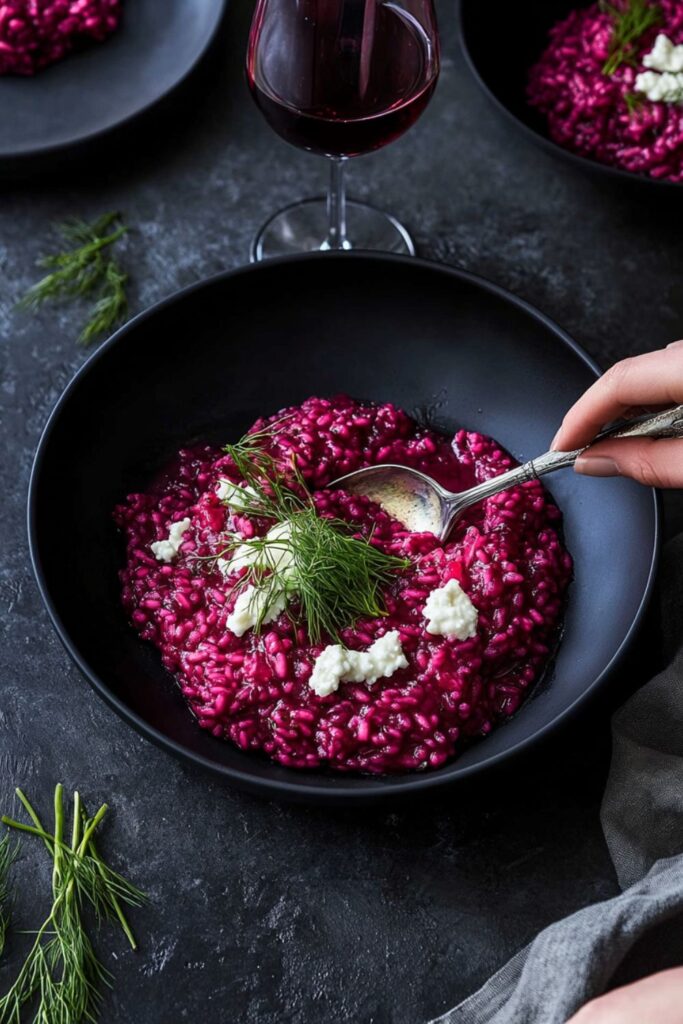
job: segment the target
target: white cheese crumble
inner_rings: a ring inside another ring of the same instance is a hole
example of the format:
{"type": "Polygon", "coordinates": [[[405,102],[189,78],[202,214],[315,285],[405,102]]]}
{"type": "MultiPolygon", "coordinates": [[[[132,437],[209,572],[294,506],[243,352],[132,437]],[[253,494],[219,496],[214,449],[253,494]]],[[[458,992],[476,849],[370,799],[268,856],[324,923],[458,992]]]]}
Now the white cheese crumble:
{"type": "Polygon", "coordinates": [[[645,94],[651,102],[680,103],[683,99],[683,45],[675,45],[665,34],[659,33],[651,51],[643,57],[643,65],[650,70],[638,74],[635,81],[635,91],[645,94]]]}
{"type": "Polygon", "coordinates": [[[151,550],[158,561],[170,562],[175,558],[182,543],[182,539],[184,534],[191,525],[191,518],[186,518],[172,524],[169,531],[169,535],[167,540],[158,541],[151,543],[151,550]]]}
{"type": "Polygon", "coordinates": [[[337,690],[341,682],[350,682],[363,683],[371,687],[380,677],[390,677],[398,669],[407,667],[408,663],[402,650],[399,631],[391,631],[379,638],[365,651],[350,651],[338,644],[328,645],[316,659],[308,685],[319,696],[326,696],[337,690]]]}
{"type": "Polygon", "coordinates": [[[350,655],[352,653],[338,644],[327,646],[316,659],[309,682],[309,687],[319,696],[327,696],[337,690],[341,682],[352,671],[350,655]]]}
{"type": "Polygon", "coordinates": [[[234,483],[226,478],[221,478],[218,482],[216,489],[216,494],[220,501],[225,501],[229,506],[232,502],[241,506],[244,502],[244,494],[252,497],[256,496],[254,490],[247,485],[242,486],[234,483]]]}
{"type": "Polygon", "coordinates": [[[444,586],[437,588],[431,592],[424,606],[423,614],[427,621],[426,631],[433,635],[441,635],[462,640],[475,636],[478,622],[478,611],[457,580],[451,579],[444,586]]]}
{"type": "Polygon", "coordinates": [[[261,620],[264,624],[271,622],[284,610],[286,603],[286,596],[284,590],[271,594],[267,588],[256,588],[250,585],[238,596],[235,605],[226,622],[227,628],[239,637],[252,628],[261,620]],[[264,608],[269,596],[271,599],[264,613],[264,608]]]}
{"type": "Polygon", "coordinates": [[[279,574],[282,584],[274,594],[271,587],[256,587],[249,585],[238,597],[226,625],[238,638],[260,621],[266,623],[273,621],[285,608],[288,594],[293,588],[286,583],[291,582],[293,557],[290,546],[286,542],[290,535],[290,525],[285,522],[277,524],[269,530],[264,538],[271,542],[265,549],[246,544],[238,545],[229,559],[219,558],[217,564],[221,572],[226,576],[244,567],[255,566],[279,574]],[[265,615],[261,618],[265,604],[268,600],[265,615]],[[282,539],[282,544],[273,543],[282,539]]]}
{"type": "Polygon", "coordinates": [[[289,523],[285,522],[274,525],[263,538],[269,542],[266,548],[262,548],[247,544],[241,544],[236,547],[229,558],[218,558],[217,564],[221,572],[226,576],[242,568],[254,565],[261,568],[284,574],[292,567],[293,557],[289,543],[278,544],[273,542],[280,540],[288,542],[291,531],[289,523]]]}
{"type": "Polygon", "coordinates": [[[676,45],[663,33],[659,33],[650,52],[644,56],[642,62],[645,67],[664,72],[678,72],[683,71],[683,45],[676,45]]]}

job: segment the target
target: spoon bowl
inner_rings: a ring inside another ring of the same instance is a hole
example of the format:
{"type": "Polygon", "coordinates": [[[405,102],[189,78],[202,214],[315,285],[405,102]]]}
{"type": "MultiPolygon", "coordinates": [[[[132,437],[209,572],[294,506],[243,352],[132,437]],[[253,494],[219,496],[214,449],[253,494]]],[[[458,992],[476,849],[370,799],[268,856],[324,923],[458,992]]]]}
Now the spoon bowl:
{"type": "Polygon", "coordinates": [[[386,512],[413,532],[430,532],[440,537],[447,514],[447,503],[452,494],[427,475],[415,469],[395,464],[380,464],[355,471],[336,480],[329,486],[342,488],[350,493],[363,495],[380,505],[386,512]]]}

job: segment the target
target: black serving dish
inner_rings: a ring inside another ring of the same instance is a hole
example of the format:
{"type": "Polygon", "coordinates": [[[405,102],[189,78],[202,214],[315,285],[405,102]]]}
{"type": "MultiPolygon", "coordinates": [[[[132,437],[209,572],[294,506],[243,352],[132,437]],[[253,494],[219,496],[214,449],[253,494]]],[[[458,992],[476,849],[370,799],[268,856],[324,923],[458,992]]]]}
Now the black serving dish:
{"type": "Polygon", "coordinates": [[[527,0],[523,3],[510,3],[505,0],[458,0],[461,43],[469,66],[481,88],[499,110],[533,142],[576,168],[605,179],[683,196],[682,184],[657,179],[609,166],[576,154],[552,141],[548,135],[545,117],[529,105],[526,96],[528,73],[546,48],[551,27],[577,7],[588,6],[585,0],[527,0]]]}
{"type": "Polygon", "coordinates": [[[154,648],[138,639],[121,608],[117,575],[124,552],[110,513],[125,494],[145,487],[154,473],[185,441],[236,439],[258,416],[315,394],[345,393],[380,401],[390,400],[410,411],[429,408],[435,425],[452,433],[459,425],[491,433],[521,460],[545,451],[566,409],[597,376],[596,364],[555,324],[531,306],[489,282],[457,269],[409,258],[364,254],[323,254],[274,260],[223,274],[173,295],[125,325],[86,362],[59,400],[40,441],[31,478],[28,515],[32,561],[41,592],[61,641],[94,688],[124,719],[149,739],[243,789],[277,798],[345,804],[414,793],[483,774],[549,734],[598,690],[623,656],[643,614],[653,584],[659,532],[655,493],[626,480],[581,478],[567,470],[549,478],[549,486],[564,513],[566,541],[576,563],[563,638],[550,676],[512,720],[449,764],[431,773],[384,777],[296,772],[214,738],[197,726],[154,648]]]}
{"type": "Polygon", "coordinates": [[[90,44],[31,77],[0,76],[0,103],[2,130],[0,134],[0,175],[14,175],[26,171],[32,173],[57,165],[72,153],[92,153],[94,145],[115,130],[132,122],[165,99],[185,81],[207,51],[219,27],[227,0],[132,0],[124,3],[121,24],[105,42],[90,44]]]}

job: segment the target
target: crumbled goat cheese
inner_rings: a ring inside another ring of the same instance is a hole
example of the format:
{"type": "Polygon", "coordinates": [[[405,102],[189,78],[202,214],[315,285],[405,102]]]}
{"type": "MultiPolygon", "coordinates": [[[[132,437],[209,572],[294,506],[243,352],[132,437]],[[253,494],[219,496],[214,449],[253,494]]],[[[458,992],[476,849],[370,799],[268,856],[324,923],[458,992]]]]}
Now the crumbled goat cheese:
{"type": "Polygon", "coordinates": [[[319,696],[326,696],[337,690],[341,682],[350,682],[363,683],[371,687],[380,677],[390,677],[398,669],[407,667],[408,663],[402,650],[399,631],[391,631],[379,638],[365,651],[350,651],[337,644],[327,646],[316,659],[308,685],[319,696]]]}
{"type": "Polygon", "coordinates": [[[635,81],[635,91],[645,94],[651,102],[680,103],[683,99],[683,45],[675,45],[666,35],[659,33],[651,51],[643,57],[643,65],[650,70],[638,74],[635,81]]]}
{"type": "Polygon", "coordinates": [[[683,45],[675,45],[664,33],[659,33],[650,52],[644,56],[642,62],[645,67],[664,72],[683,72],[683,45]]]}
{"type": "Polygon", "coordinates": [[[229,559],[219,558],[216,564],[225,576],[245,567],[255,566],[279,575],[282,585],[274,594],[270,586],[259,587],[248,586],[238,597],[233,610],[227,621],[227,627],[239,637],[259,622],[266,623],[273,621],[285,608],[288,595],[295,589],[291,586],[293,557],[288,541],[290,536],[290,525],[286,522],[277,524],[269,530],[265,537],[270,543],[264,548],[241,543],[233,552],[229,559]],[[263,616],[264,603],[270,600],[263,616]],[[278,539],[284,543],[277,544],[278,539]]]}
{"type": "Polygon", "coordinates": [[[426,631],[433,635],[441,635],[463,640],[476,635],[478,612],[456,579],[451,579],[443,586],[432,591],[425,604],[423,614],[427,621],[426,631]]]}
{"type": "Polygon", "coordinates": [[[286,603],[286,596],[284,590],[271,594],[264,588],[257,588],[250,585],[238,596],[235,605],[226,622],[227,628],[233,632],[235,636],[240,637],[260,621],[264,624],[271,622],[284,610],[286,603]],[[266,608],[265,606],[270,596],[270,600],[266,608]]]}
{"type": "Polygon", "coordinates": [[[327,696],[337,690],[342,679],[346,677],[351,670],[350,652],[338,644],[327,646],[316,659],[309,682],[309,687],[319,696],[327,696]]]}
{"type": "Polygon", "coordinates": [[[191,525],[191,518],[186,518],[172,524],[169,531],[169,535],[167,540],[158,541],[151,543],[151,550],[154,555],[159,561],[170,562],[175,558],[182,543],[182,539],[184,534],[191,525]]]}
{"type": "Polygon", "coordinates": [[[259,547],[249,544],[241,544],[236,547],[229,558],[219,558],[217,562],[219,569],[225,576],[244,567],[253,566],[282,574],[286,574],[292,567],[293,557],[289,540],[291,531],[289,523],[283,522],[276,525],[269,530],[264,539],[269,542],[266,547],[259,547]],[[273,543],[282,539],[282,544],[273,543]]]}
{"type": "Polygon", "coordinates": [[[233,502],[238,505],[244,504],[244,495],[251,497],[256,497],[255,493],[253,489],[247,485],[241,486],[225,478],[221,478],[218,482],[216,489],[216,494],[220,501],[226,502],[229,505],[233,502]]]}

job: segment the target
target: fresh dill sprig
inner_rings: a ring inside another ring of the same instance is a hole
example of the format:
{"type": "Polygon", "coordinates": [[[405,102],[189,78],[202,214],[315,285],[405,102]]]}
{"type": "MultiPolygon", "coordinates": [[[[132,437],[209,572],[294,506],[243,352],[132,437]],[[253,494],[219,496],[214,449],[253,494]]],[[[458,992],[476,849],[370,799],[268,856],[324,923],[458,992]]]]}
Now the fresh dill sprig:
{"type": "Polygon", "coordinates": [[[0,842],[0,956],[4,949],[9,923],[9,904],[10,900],[9,879],[9,873],[12,865],[17,855],[17,847],[11,844],[10,835],[5,835],[0,842]]]}
{"type": "Polygon", "coordinates": [[[101,986],[110,984],[110,975],[98,959],[89,936],[83,916],[86,903],[93,908],[98,920],[107,919],[119,922],[133,949],[135,943],[121,905],[138,906],[146,899],[142,893],[110,868],[97,853],[94,844],[94,835],[107,811],[104,803],[93,817],[88,817],[78,794],[74,793],[70,838],[65,835],[66,825],[62,785],[57,785],[54,796],[54,832],[48,833],[24,793],[19,788],[15,792],[33,824],[28,824],[3,816],[2,821],[5,825],[40,837],[53,860],[52,883],[52,904],[50,912],[34,935],[33,943],[13,984],[0,1000],[0,1024],[20,1024],[24,1011],[28,1011],[33,1021],[42,1024],[70,1024],[83,1021],[94,1022],[101,997],[101,986]]]}
{"type": "Polygon", "coordinates": [[[241,479],[247,485],[237,499],[231,498],[230,507],[244,515],[272,520],[278,522],[292,514],[310,507],[312,499],[294,458],[283,468],[282,463],[267,451],[266,447],[280,431],[285,419],[281,419],[260,430],[245,435],[235,444],[227,444],[223,450],[230,456],[241,479]]]}
{"type": "Polygon", "coordinates": [[[258,632],[272,604],[283,596],[288,600],[295,598],[294,609],[287,603],[287,612],[295,623],[305,625],[310,638],[316,644],[324,637],[337,639],[340,631],[363,617],[376,617],[387,614],[382,593],[398,572],[408,567],[409,561],[385,553],[348,523],[338,518],[320,515],[294,458],[285,467],[263,447],[277,434],[281,421],[265,429],[245,436],[236,444],[225,447],[246,486],[227,499],[231,511],[284,527],[273,536],[266,535],[245,539],[232,539],[220,555],[232,554],[237,547],[250,551],[250,563],[234,585],[241,589],[250,584],[262,592],[261,610],[255,627],[258,632]]]}
{"type": "Polygon", "coordinates": [[[114,259],[109,259],[106,266],[101,293],[91,310],[91,316],[79,335],[79,342],[87,346],[97,337],[110,333],[112,327],[123,319],[128,309],[128,303],[125,287],[129,276],[122,270],[114,259]]]}
{"type": "Polygon", "coordinates": [[[624,0],[620,3],[614,3],[609,0],[600,0],[599,5],[601,11],[610,15],[613,20],[613,30],[609,50],[609,55],[602,69],[604,75],[612,76],[623,63],[635,64],[635,44],[646,31],[661,20],[661,10],[659,5],[648,0],[624,0]]]}
{"type": "Polygon", "coordinates": [[[29,289],[19,303],[20,308],[34,310],[47,301],[95,297],[89,317],[79,336],[79,342],[86,345],[98,336],[106,334],[123,318],[127,310],[126,285],[128,277],[112,254],[110,248],[129,230],[121,221],[121,214],[112,210],[90,223],[74,218],[58,225],[58,231],[70,248],[41,258],[37,264],[50,272],[29,289]]]}

